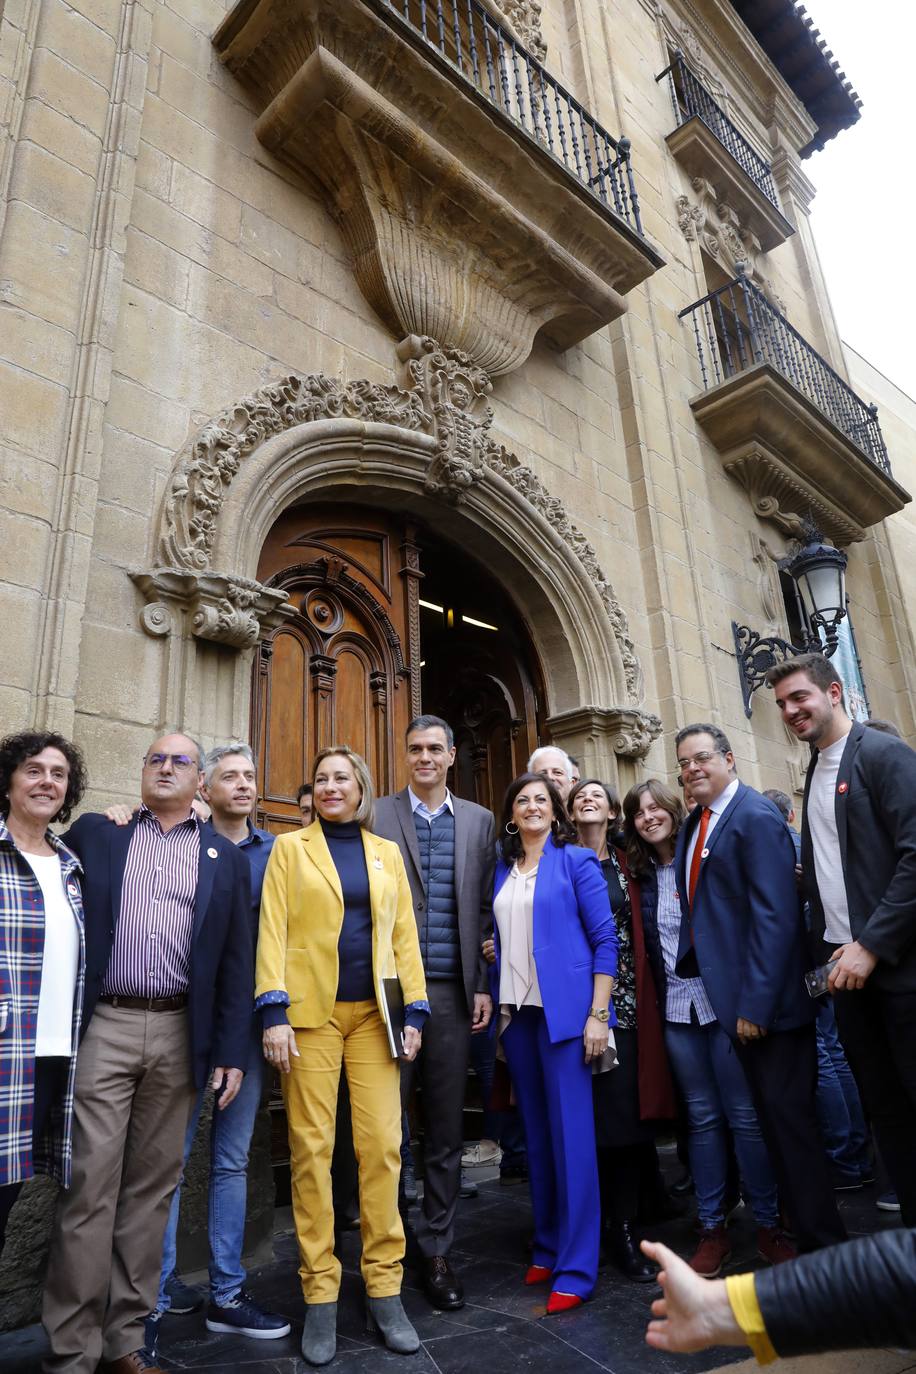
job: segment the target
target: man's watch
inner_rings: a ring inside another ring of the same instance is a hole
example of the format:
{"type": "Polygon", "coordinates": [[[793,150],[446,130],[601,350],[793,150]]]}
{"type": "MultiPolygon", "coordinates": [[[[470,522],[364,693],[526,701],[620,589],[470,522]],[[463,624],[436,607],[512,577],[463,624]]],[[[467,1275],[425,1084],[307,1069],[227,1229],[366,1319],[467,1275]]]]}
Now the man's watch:
{"type": "Polygon", "coordinates": [[[609,1019],[609,1010],[606,1008],[601,1008],[591,1007],[589,1014],[590,1016],[602,1022],[607,1022],[609,1019]]]}

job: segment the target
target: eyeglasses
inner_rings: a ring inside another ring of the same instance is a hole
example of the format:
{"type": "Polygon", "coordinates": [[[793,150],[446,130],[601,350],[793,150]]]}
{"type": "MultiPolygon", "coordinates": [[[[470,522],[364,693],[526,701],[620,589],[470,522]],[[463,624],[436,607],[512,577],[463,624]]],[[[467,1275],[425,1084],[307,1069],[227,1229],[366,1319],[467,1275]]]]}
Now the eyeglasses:
{"type": "Polygon", "coordinates": [[[185,754],[169,754],[156,752],[147,756],[145,760],[145,765],[159,770],[169,761],[177,770],[184,770],[198,767],[197,760],[185,754]]]}
{"type": "Polygon", "coordinates": [[[688,759],[677,759],[678,769],[681,774],[688,772],[691,767],[696,766],[702,767],[709,763],[717,754],[725,754],[724,750],[715,750],[711,751],[702,751],[688,759]]]}

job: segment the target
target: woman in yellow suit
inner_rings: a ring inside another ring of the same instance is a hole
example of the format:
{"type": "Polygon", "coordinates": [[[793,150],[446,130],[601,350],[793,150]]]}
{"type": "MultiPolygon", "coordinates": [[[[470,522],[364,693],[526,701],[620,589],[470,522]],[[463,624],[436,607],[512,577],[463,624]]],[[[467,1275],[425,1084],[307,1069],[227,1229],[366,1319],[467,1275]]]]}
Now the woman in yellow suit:
{"type": "Polygon", "coordinates": [[[398,1061],[392,1057],[382,1014],[384,978],[398,977],[405,1005],[403,1058],[415,1059],[429,1008],[416,924],[406,872],[398,846],[371,833],[374,789],[364,760],[345,745],[322,751],[314,762],[313,795],[317,817],[306,829],[280,835],[273,846],[263,885],[256,973],[256,1004],[262,1012],[264,1056],[281,1071],[291,1150],[292,1197],[306,1310],[301,1352],[312,1365],[327,1364],[336,1353],[336,1316],[341,1267],[334,1254],[330,1168],[341,1062],[346,1067],[359,1172],[363,1276],[367,1293],[367,1317],[393,1351],[413,1353],[420,1342],[399,1300],[405,1240],[397,1203],[400,1157],[401,1119],[398,1061]]]}

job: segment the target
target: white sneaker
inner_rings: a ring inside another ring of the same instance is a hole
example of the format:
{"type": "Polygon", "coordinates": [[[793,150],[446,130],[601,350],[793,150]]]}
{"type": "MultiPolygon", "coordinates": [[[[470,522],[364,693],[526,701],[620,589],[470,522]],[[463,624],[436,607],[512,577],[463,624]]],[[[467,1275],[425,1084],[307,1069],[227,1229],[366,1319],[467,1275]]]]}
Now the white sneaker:
{"type": "Polygon", "coordinates": [[[463,1152],[461,1160],[461,1168],[471,1168],[498,1164],[501,1158],[501,1150],[497,1143],[491,1140],[482,1140],[463,1152]]]}

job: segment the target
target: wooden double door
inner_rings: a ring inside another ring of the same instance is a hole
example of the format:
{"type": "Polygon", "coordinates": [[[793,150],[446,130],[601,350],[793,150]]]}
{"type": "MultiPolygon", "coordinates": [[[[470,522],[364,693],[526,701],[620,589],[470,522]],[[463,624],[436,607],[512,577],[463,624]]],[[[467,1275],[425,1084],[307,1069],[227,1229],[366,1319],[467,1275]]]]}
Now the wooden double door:
{"type": "Polygon", "coordinates": [[[337,503],[291,508],[278,519],[263,548],[257,578],[288,593],[297,615],[260,644],[255,664],[252,731],[259,767],[259,823],[276,832],[299,826],[296,789],[310,778],[313,758],[322,747],[346,742],[367,759],[379,796],[406,784],[404,733],[409,720],[424,711],[445,717],[456,732],[457,758],[449,783],[456,794],[498,811],[505,788],[537,745],[544,703],[540,672],[528,631],[506,588],[462,552],[415,521],[375,509],[337,503]]]}

